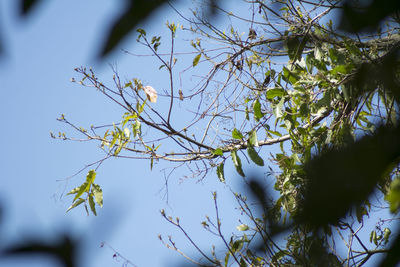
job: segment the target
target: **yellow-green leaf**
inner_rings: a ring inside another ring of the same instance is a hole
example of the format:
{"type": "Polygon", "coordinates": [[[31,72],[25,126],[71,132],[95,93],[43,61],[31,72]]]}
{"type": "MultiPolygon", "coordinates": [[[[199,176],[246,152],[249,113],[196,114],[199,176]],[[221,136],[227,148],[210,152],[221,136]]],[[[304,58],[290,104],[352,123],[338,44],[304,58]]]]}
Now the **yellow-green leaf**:
{"type": "Polygon", "coordinates": [[[249,228],[249,226],[245,224],[242,224],[238,226],[235,228],[239,231],[247,231],[249,228]]]}
{"type": "Polygon", "coordinates": [[[84,202],[85,202],[85,200],[81,198],[80,197],[77,201],[73,202],[73,204],[68,208],[66,212],[67,212],[72,209],[78,206],[84,202]]]}
{"type": "Polygon", "coordinates": [[[232,132],[232,137],[235,139],[241,139],[239,140],[243,139],[243,135],[242,134],[238,129],[234,128],[232,132]]]}
{"type": "Polygon", "coordinates": [[[223,152],[221,148],[218,148],[216,149],[212,152],[214,155],[223,156],[223,152]]]}
{"type": "Polygon", "coordinates": [[[93,183],[92,188],[92,192],[93,192],[96,203],[101,207],[103,206],[103,193],[101,187],[97,184],[93,183]]]}
{"type": "Polygon", "coordinates": [[[193,60],[193,67],[194,67],[198,64],[201,57],[201,54],[198,54],[193,60]]]}
{"type": "Polygon", "coordinates": [[[93,196],[93,193],[92,193],[90,194],[89,195],[89,205],[92,212],[96,217],[97,215],[95,207],[95,204],[93,196]]]}

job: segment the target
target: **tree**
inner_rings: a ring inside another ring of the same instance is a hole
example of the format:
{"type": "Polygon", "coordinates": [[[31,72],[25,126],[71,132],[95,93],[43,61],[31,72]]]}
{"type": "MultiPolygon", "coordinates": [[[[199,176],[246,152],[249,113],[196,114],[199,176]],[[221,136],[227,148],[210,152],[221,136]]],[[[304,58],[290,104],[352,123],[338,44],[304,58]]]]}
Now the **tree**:
{"type": "MultiPolygon", "coordinates": [[[[169,88],[164,92],[145,84],[138,78],[124,81],[115,73],[112,86],[100,81],[93,70],[82,67],[75,69],[82,77],[79,82],[84,86],[93,87],[124,109],[120,123],[109,126],[92,126],[88,129],[77,126],[62,115],[59,120],[69,125],[87,140],[98,142],[105,155],[95,166],[112,157],[148,160],[150,170],[159,160],[168,161],[179,167],[187,167],[192,176],[204,179],[212,170],[223,184],[227,181],[223,170],[230,161],[239,175],[244,177],[258,205],[253,207],[242,192],[234,193],[237,203],[245,218],[237,229],[240,233],[227,238],[222,234],[216,194],[214,194],[216,220],[208,218],[202,223],[205,229],[220,237],[225,245],[226,252],[223,256],[212,249],[210,255],[196,246],[178,220],[174,220],[162,211],[166,220],[183,231],[202,257],[201,261],[191,258],[198,265],[227,266],[232,264],[242,266],[338,266],[345,265],[360,266],[369,261],[373,255],[388,255],[386,260],[399,261],[393,256],[400,239],[393,236],[390,223],[394,218],[376,220],[376,226],[367,238],[358,234],[377,202],[371,196],[387,202],[389,206],[379,205],[397,215],[400,205],[398,182],[400,147],[398,137],[400,132],[399,119],[399,8],[394,1],[385,1],[394,5],[374,18],[374,24],[365,24],[361,18],[376,8],[377,0],[368,5],[355,1],[261,1],[247,1],[250,12],[247,18],[216,6],[215,10],[232,19],[232,25],[225,29],[218,29],[199,11],[194,11],[192,18],[183,17],[184,25],[166,23],[170,32],[169,53],[160,52],[165,45],[159,36],[148,36],[145,30],[139,28],[137,41],[146,47],[159,61],[158,71],[166,71],[170,80],[169,88]],[[197,73],[200,64],[208,65],[208,71],[196,84],[184,83],[179,77],[177,61],[188,55],[174,52],[178,31],[189,31],[193,33],[190,69],[197,73]],[[245,159],[263,167],[271,145],[276,145],[280,150],[270,154],[269,176],[276,178],[274,189],[280,194],[278,198],[272,200],[260,179],[246,177],[241,160],[245,159]],[[341,23],[335,23],[331,16],[333,11],[344,11],[341,23]],[[235,21],[246,25],[246,33],[242,34],[235,21]],[[189,109],[191,117],[175,115],[189,109]],[[285,236],[284,242],[276,237],[278,233],[285,236]],[[373,27],[366,31],[359,31],[366,27],[373,27]],[[207,44],[211,39],[216,45],[207,44]],[[393,240],[392,249],[387,245],[393,240]],[[341,237],[343,244],[337,243],[341,237]]],[[[90,169],[84,183],[68,192],[74,196],[70,209],[82,204],[96,214],[96,202],[100,207],[103,201],[101,187],[94,183],[96,171],[90,169]]],[[[183,254],[171,239],[167,241],[160,237],[166,246],[183,254]]],[[[58,137],[65,140],[79,140],[63,133],[59,133],[58,137]]]]}

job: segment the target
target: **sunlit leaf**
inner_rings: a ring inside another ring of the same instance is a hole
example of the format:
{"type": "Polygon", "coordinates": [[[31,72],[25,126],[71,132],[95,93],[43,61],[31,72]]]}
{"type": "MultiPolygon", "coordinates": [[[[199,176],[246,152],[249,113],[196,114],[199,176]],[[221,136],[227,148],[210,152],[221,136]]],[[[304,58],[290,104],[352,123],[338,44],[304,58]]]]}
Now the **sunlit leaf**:
{"type": "Polygon", "coordinates": [[[232,150],[231,153],[231,157],[237,172],[242,176],[244,177],[245,175],[242,169],[242,166],[241,161],[237,154],[237,151],[236,150],[232,150]]]}
{"type": "Polygon", "coordinates": [[[198,54],[193,60],[193,67],[194,67],[198,64],[201,57],[201,54],[198,54]]]}
{"type": "Polygon", "coordinates": [[[243,135],[241,133],[238,129],[234,128],[232,132],[232,137],[235,139],[241,139],[239,140],[243,139],[243,135]]]}
{"type": "Polygon", "coordinates": [[[224,170],[224,163],[222,162],[218,165],[217,170],[217,175],[220,181],[224,183],[225,183],[224,170]]]}
{"type": "Polygon", "coordinates": [[[247,231],[249,228],[249,226],[245,224],[242,224],[238,226],[235,228],[239,231],[247,231]]]}
{"type": "Polygon", "coordinates": [[[93,199],[93,194],[91,194],[93,193],[89,194],[89,205],[92,212],[96,217],[97,215],[95,206],[94,197],[93,199]]]}
{"type": "Polygon", "coordinates": [[[79,192],[80,189],[82,185],[77,187],[76,187],[67,193],[66,195],[77,194],[75,193],[79,192]]]}
{"type": "Polygon", "coordinates": [[[77,200],[83,193],[88,192],[89,192],[90,187],[96,176],[96,172],[94,170],[90,170],[88,173],[86,178],[86,182],[79,187],[79,191],[77,192],[75,197],[74,197],[73,201],[77,200]]]}
{"type": "Polygon", "coordinates": [[[73,204],[68,208],[66,212],[67,212],[72,209],[76,207],[85,202],[85,200],[81,198],[80,197],[77,201],[73,202],[73,204]]]}
{"type": "Polygon", "coordinates": [[[103,206],[103,193],[101,187],[97,184],[93,183],[92,185],[92,189],[96,203],[101,207],[103,206]]]}
{"type": "Polygon", "coordinates": [[[218,148],[214,150],[213,153],[214,155],[223,156],[223,152],[221,148],[218,148]]]}

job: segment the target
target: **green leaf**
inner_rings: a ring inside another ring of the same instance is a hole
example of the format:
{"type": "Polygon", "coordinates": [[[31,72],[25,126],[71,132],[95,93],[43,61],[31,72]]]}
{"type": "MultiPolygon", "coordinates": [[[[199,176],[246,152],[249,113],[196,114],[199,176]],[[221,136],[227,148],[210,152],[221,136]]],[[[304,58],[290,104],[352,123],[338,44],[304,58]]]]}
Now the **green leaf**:
{"type": "Polygon", "coordinates": [[[214,155],[223,156],[223,152],[221,148],[218,148],[216,149],[212,152],[214,155]]]}
{"type": "Polygon", "coordinates": [[[220,181],[224,183],[225,183],[224,170],[224,162],[222,162],[218,165],[217,170],[217,175],[220,181]]]}
{"type": "Polygon", "coordinates": [[[267,99],[273,99],[275,97],[280,97],[284,96],[285,92],[286,91],[282,88],[279,87],[275,88],[274,88],[267,90],[266,95],[267,99]]]}
{"type": "Polygon", "coordinates": [[[269,130],[268,133],[275,135],[279,137],[282,137],[282,134],[277,131],[275,131],[269,130]]]}
{"type": "Polygon", "coordinates": [[[249,145],[247,149],[247,152],[251,160],[255,163],[260,166],[264,166],[264,162],[263,160],[258,154],[255,150],[253,146],[249,145]]]}
{"type": "Polygon", "coordinates": [[[279,103],[275,106],[274,110],[274,114],[277,120],[278,119],[282,117],[284,113],[283,112],[284,98],[282,98],[279,103]]]}
{"type": "Polygon", "coordinates": [[[232,150],[231,153],[231,157],[237,172],[243,177],[245,176],[243,170],[242,171],[242,166],[241,161],[237,154],[237,150],[232,150]]]}
{"type": "Polygon", "coordinates": [[[80,189],[82,185],[78,187],[76,187],[66,194],[67,195],[75,194],[80,191],[78,190],[80,189]]]}
{"type": "Polygon", "coordinates": [[[73,204],[68,208],[66,212],[67,212],[72,209],[78,206],[84,202],[85,202],[85,200],[81,198],[80,197],[77,201],[73,202],[73,204]]]}
{"type": "Polygon", "coordinates": [[[256,99],[253,104],[254,116],[255,120],[258,121],[264,116],[264,115],[261,110],[261,105],[258,99],[256,99]]]}
{"type": "Polygon", "coordinates": [[[247,231],[249,228],[249,226],[245,224],[242,224],[238,226],[235,228],[239,231],[247,231]]]}
{"type": "Polygon", "coordinates": [[[243,135],[241,133],[238,129],[234,128],[232,132],[232,137],[235,139],[243,140],[241,139],[243,139],[243,135]]]}
{"type": "Polygon", "coordinates": [[[294,84],[300,79],[300,77],[292,71],[285,67],[283,67],[283,77],[285,81],[293,85],[294,84]]]}
{"type": "Polygon", "coordinates": [[[93,193],[92,193],[90,194],[89,195],[89,205],[92,212],[96,217],[97,215],[95,207],[95,204],[93,196],[93,193]]]}
{"type": "Polygon", "coordinates": [[[295,37],[288,37],[285,43],[288,53],[290,60],[295,61],[300,60],[301,58],[306,41],[307,40],[300,40],[300,38],[295,36],[295,37]]]}
{"type": "Polygon", "coordinates": [[[227,252],[224,260],[225,261],[225,265],[223,266],[228,266],[229,258],[231,253],[229,252],[227,252]]]}
{"type": "Polygon", "coordinates": [[[198,64],[201,57],[201,54],[198,54],[193,60],[193,67],[194,67],[198,64]]]}
{"type": "Polygon", "coordinates": [[[93,183],[92,187],[92,191],[94,195],[96,203],[101,207],[103,206],[103,193],[101,187],[97,184],[93,183]]]}
{"type": "Polygon", "coordinates": [[[249,132],[249,137],[248,141],[250,144],[251,145],[257,147],[259,146],[258,141],[257,134],[255,130],[253,130],[249,132]]]}
{"type": "Polygon", "coordinates": [[[76,195],[73,200],[74,201],[78,199],[83,193],[88,192],[89,192],[90,187],[96,176],[96,172],[94,170],[90,170],[87,175],[86,180],[86,182],[82,184],[79,188],[79,190],[76,194],[76,195]]]}
{"type": "Polygon", "coordinates": [[[95,180],[96,174],[95,170],[90,170],[87,175],[86,180],[86,182],[91,184],[95,180]]]}
{"type": "Polygon", "coordinates": [[[400,178],[397,178],[393,180],[390,186],[390,190],[389,191],[385,197],[385,200],[389,203],[390,207],[390,212],[395,213],[396,213],[399,211],[400,207],[400,178]]]}
{"type": "Polygon", "coordinates": [[[241,250],[243,246],[243,242],[244,244],[243,240],[237,240],[235,241],[234,241],[231,247],[232,252],[236,253],[237,252],[241,250]]]}
{"type": "Polygon", "coordinates": [[[79,191],[76,194],[73,200],[73,202],[77,200],[83,193],[89,191],[87,190],[88,184],[89,183],[85,182],[79,187],[79,191]]]}
{"type": "Polygon", "coordinates": [[[384,234],[383,238],[385,242],[386,245],[388,243],[391,232],[392,231],[388,228],[384,228],[384,234]]]}
{"type": "Polygon", "coordinates": [[[145,30],[144,30],[140,28],[136,30],[138,31],[137,32],[141,34],[139,35],[144,35],[145,37],[146,33],[145,30]]]}

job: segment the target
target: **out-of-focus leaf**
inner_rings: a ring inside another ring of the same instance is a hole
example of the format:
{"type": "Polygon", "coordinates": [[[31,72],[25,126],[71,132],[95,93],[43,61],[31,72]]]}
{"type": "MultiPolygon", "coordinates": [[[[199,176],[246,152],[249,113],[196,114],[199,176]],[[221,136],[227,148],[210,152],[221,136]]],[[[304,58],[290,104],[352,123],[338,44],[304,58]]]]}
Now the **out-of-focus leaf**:
{"type": "Polygon", "coordinates": [[[343,30],[351,32],[356,32],[362,30],[375,30],[383,20],[388,16],[400,10],[400,1],[396,0],[376,0],[368,1],[369,3],[368,7],[359,8],[358,1],[352,0],[345,1],[339,27],[343,30]]]}
{"type": "Polygon", "coordinates": [[[235,228],[239,231],[247,231],[249,228],[249,226],[245,224],[242,224],[238,226],[235,228]]]}
{"type": "Polygon", "coordinates": [[[390,207],[390,211],[393,213],[397,213],[400,208],[400,178],[397,178],[393,180],[390,186],[390,190],[389,191],[385,197],[385,200],[389,203],[390,207]]]}
{"type": "Polygon", "coordinates": [[[164,4],[168,2],[167,0],[155,0],[151,1],[145,0],[129,0],[128,5],[125,9],[125,11],[113,24],[109,33],[106,34],[106,39],[105,43],[101,49],[100,54],[101,58],[105,56],[119,44],[139,23],[146,19],[149,15],[155,11],[164,4]]]}
{"type": "Polygon", "coordinates": [[[400,261],[400,252],[399,254],[400,248],[400,234],[398,233],[393,243],[391,243],[391,246],[388,252],[379,265],[379,267],[396,266],[397,266],[400,261]]]}
{"type": "Polygon", "coordinates": [[[41,256],[44,254],[54,257],[58,259],[62,265],[60,266],[71,267],[78,266],[76,260],[77,242],[73,241],[69,236],[65,235],[60,235],[56,242],[49,243],[49,240],[24,240],[23,244],[13,246],[8,248],[2,249],[2,256],[7,255],[15,255],[15,256],[23,254],[26,255],[34,255],[41,256]]]}
{"type": "Polygon", "coordinates": [[[359,139],[359,141],[351,143],[339,149],[328,151],[321,155],[317,156],[308,163],[305,167],[307,181],[308,181],[305,193],[302,210],[299,219],[315,226],[320,226],[330,223],[335,223],[347,213],[353,205],[359,205],[366,200],[375,187],[379,179],[382,179],[384,173],[386,173],[389,166],[396,163],[400,155],[400,127],[396,128],[386,128],[382,126],[377,130],[373,136],[365,136],[359,139]],[[315,212],[318,212],[318,216],[315,216],[315,212]]]}
{"type": "Polygon", "coordinates": [[[41,0],[19,0],[19,6],[20,4],[19,12],[20,10],[20,15],[24,16],[28,15],[41,0]]]}

